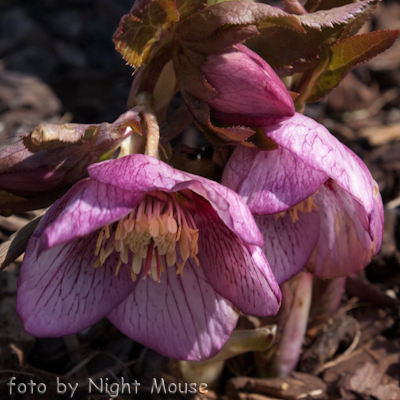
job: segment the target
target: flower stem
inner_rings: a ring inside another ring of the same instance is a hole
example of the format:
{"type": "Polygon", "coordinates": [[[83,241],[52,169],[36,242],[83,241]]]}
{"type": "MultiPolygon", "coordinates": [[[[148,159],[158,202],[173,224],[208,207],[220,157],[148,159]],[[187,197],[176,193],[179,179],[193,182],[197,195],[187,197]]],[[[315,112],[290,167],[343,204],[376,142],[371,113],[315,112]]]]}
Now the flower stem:
{"type": "Polygon", "coordinates": [[[293,294],[293,298],[289,315],[286,321],[285,325],[279,346],[271,363],[270,370],[272,376],[287,377],[295,368],[298,362],[305,333],[307,326],[311,300],[312,290],[312,275],[307,273],[300,272],[290,282],[294,287],[291,288],[293,294]]]}
{"type": "Polygon", "coordinates": [[[136,103],[142,106],[142,109],[140,113],[144,121],[144,130],[146,137],[146,147],[145,154],[158,158],[159,155],[158,150],[160,135],[159,127],[154,109],[152,103],[152,97],[149,93],[143,92],[136,97],[136,103]]]}

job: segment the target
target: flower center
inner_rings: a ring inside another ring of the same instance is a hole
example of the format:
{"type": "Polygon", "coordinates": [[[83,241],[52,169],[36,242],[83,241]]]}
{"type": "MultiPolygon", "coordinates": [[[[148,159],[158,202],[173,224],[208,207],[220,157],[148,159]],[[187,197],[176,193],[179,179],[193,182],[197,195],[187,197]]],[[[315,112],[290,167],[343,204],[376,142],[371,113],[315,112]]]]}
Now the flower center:
{"type": "Polygon", "coordinates": [[[319,210],[319,208],[315,203],[312,195],[303,201],[299,203],[287,210],[280,213],[274,214],[275,219],[276,221],[281,217],[283,218],[286,214],[288,211],[290,215],[293,223],[297,222],[299,219],[298,213],[301,212],[306,212],[310,213],[313,209],[318,210],[319,210]]]}
{"type": "Polygon", "coordinates": [[[183,267],[190,256],[199,265],[197,244],[199,233],[192,216],[193,208],[193,203],[187,199],[184,193],[173,193],[155,192],[145,196],[136,208],[118,222],[103,227],[99,234],[94,255],[98,257],[93,267],[102,266],[110,255],[115,251],[119,253],[119,260],[114,274],[117,275],[122,264],[127,265],[129,262],[132,279],[136,281],[136,276],[144,268],[144,280],[148,276],[160,283],[161,274],[165,269],[161,256],[165,256],[166,263],[169,267],[176,265],[176,274],[183,274],[183,267]],[[179,243],[179,247],[182,263],[177,263],[176,247],[179,243]]]}

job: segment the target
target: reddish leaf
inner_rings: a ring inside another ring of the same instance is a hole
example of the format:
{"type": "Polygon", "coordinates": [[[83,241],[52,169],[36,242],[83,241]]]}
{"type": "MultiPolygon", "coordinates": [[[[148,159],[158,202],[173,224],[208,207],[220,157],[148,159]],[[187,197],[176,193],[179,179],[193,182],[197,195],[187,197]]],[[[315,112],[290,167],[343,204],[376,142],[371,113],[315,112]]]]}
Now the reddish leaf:
{"type": "Polygon", "coordinates": [[[182,20],[187,17],[188,17],[206,6],[206,0],[176,0],[176,4],[179,12],[180,14],[180,20],[182,20]]]}
{"type": "Polygon", "coordinates": [[[181,41],[181,45],[192,50],[192,51],[207,54],[217,54],[223,52],[233,45],[241,43],[250,38],[259,34],[257,28],[253,25],[245,25],[247,26],[238,25],[236,26],[230,26],[218,31],[212,35],[200,41],[181,41]]]}
{"type": "Polygon", "coordinates": [[[257,29],[261,34],[247,40],[245,44],[268,62],[278,75],[283,76],[291,75],[297,72],[302,72],[307,69],[315,63],[321,51],[320,46],[318,46],[318,39],[313,41],[313,36],[305,34],[280,26],[272,26],[268,24],[260,24],[257,29]]]}
{"type": "Polygon", "coordinates": [[[286,76],[298,72],[303,72],[314,66],[326,47],[343,38],[354,34],[369,17],[377,4],[377,0],[366,0],[336,8],[328,12],[324,11],[295,16],[305,28],[305,32],[290,30],[285,27],[262,22],[258,24],[259,35],[246,41],[246,45],[266,60],[276,71],[280,76],[286,76]]]}
{"type": "MultiPolygon", "coordinates": [[[[353,3],[341,5],[340,7],[335,5],[335,8],[329,9],[329,12],[325,12],[325,8],[317,8],[318,11],[300,16],[299,19],[304,26],[320,30],[326,42],[332,43],[332,39],[340,39],[356,34],[364,24],[371,16],[378,4],[378,0],[366,0],[353,3]]],[[[323,3],[326,7],[330,4],[323,3]]]]}
{"type": "Polygon", "coordinates": [[[363,15],[368,10],[372,7],[376,7],[378,0],[365,0],[354,3],[347,4],[343,6],[331,9],[327,12],[323,10],[297,16],[302,25],[319,30],[323,30],[323,28],[334,28],[335,24],[337,28],[342,27],[363,15]]]}
{"type": "Polygon", "coordinates": [[[205,9],[189,18],[183,23],[179,33],[180,39],[188,41],[198,41],[209,37],[220,29],[225,29],[230,25],[255,25],[262,21],[275,25],[284,26],[301,31],[305,31],[294,15],[288,14],[279,8],[270,6],[265,4],[246,1],[226,1],[228,2],[219,3],[205,9]]]}
{"type": "Polygon", "coordinates": [[[180,52],[174,52],[173,58],[174,66],[179,84],[181,92],[187,92],[203,101],[208,101],[214,98],[218,97],[218,93],[206,80],[202,72],[198,67],[204,63],[205,59],[204,55],[192,52],[188,49],[184,48],[182,53],[180,52]]]}
{"type": "Polygon", "coordinates": [[[186,92],[182,91],[185,102],[188,106],[188,108],[192,114],[196,124],[205,134],[208,140],[213,144],[218,146],[225,145],[236,144],[242,142],[244,142],[256,132],[252,129],[244,126],[221,127],[215,126],[210,119],[210,107],[206,102],[195,97],[186,92]]]}

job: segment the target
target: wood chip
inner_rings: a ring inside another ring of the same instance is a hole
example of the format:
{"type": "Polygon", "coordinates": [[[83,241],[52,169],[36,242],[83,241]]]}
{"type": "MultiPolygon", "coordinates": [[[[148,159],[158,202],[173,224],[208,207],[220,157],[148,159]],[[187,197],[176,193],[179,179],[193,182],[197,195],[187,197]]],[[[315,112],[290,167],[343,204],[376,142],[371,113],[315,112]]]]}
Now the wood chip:
{"type": "Polygon", "coordinates": [[[240,397],[238,393],[243,392],[254,393],[273,397],[286,400],[296,400],[305,399],[326,400],[327,396],[326,392],[327,388],[324,382],[316,376],[298,372],[293,372],[290,377],[284,378],[272,378],[262,379],[243,377],[232,378],[228,383],[227,393],[230,398],[235,398],[240,397]]]}
{"type": "Polygon", "coordinates": [[[370,127],[362,129],[359,132],[360,136],[367,139],[370,145],[375,146],[382,145],[394,141],[400,140],[400,123],[377,127],[370,127]]]}
{"type": "Polygon", "coordinates": [[[344,340],[347,335],[352,334],[354,335],[357,323],[354,318],[347,316],[342,316],[332,322],[328,327],[327,325],[325,332],[323,328],[320,335],[313,344],[303,355],[301,359],[300,368],[302,371],[309,372],[317,370],[320,367],[329,359],[334,355],[339,346],[340,342],[344,340]]]}

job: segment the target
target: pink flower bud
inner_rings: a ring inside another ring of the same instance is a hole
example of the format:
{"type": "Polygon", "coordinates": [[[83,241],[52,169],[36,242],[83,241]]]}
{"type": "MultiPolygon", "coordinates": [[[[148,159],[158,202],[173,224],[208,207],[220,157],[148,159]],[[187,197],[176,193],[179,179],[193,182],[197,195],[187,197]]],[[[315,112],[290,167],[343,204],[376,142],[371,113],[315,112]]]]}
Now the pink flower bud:
{"type": "Polygon", "coordinates": [[[255,53],[243,45],[237,45],[222,54],[208,55],[205,63],[201,68],[207,80],[218,92],[220,96],[208,101],[213,110],[211,114],[222,122],[231,124],[253,126],[267,125],[272,121],[293,115],[295,111],[292,99],[284,84],[269,65],[255,53]]]}

